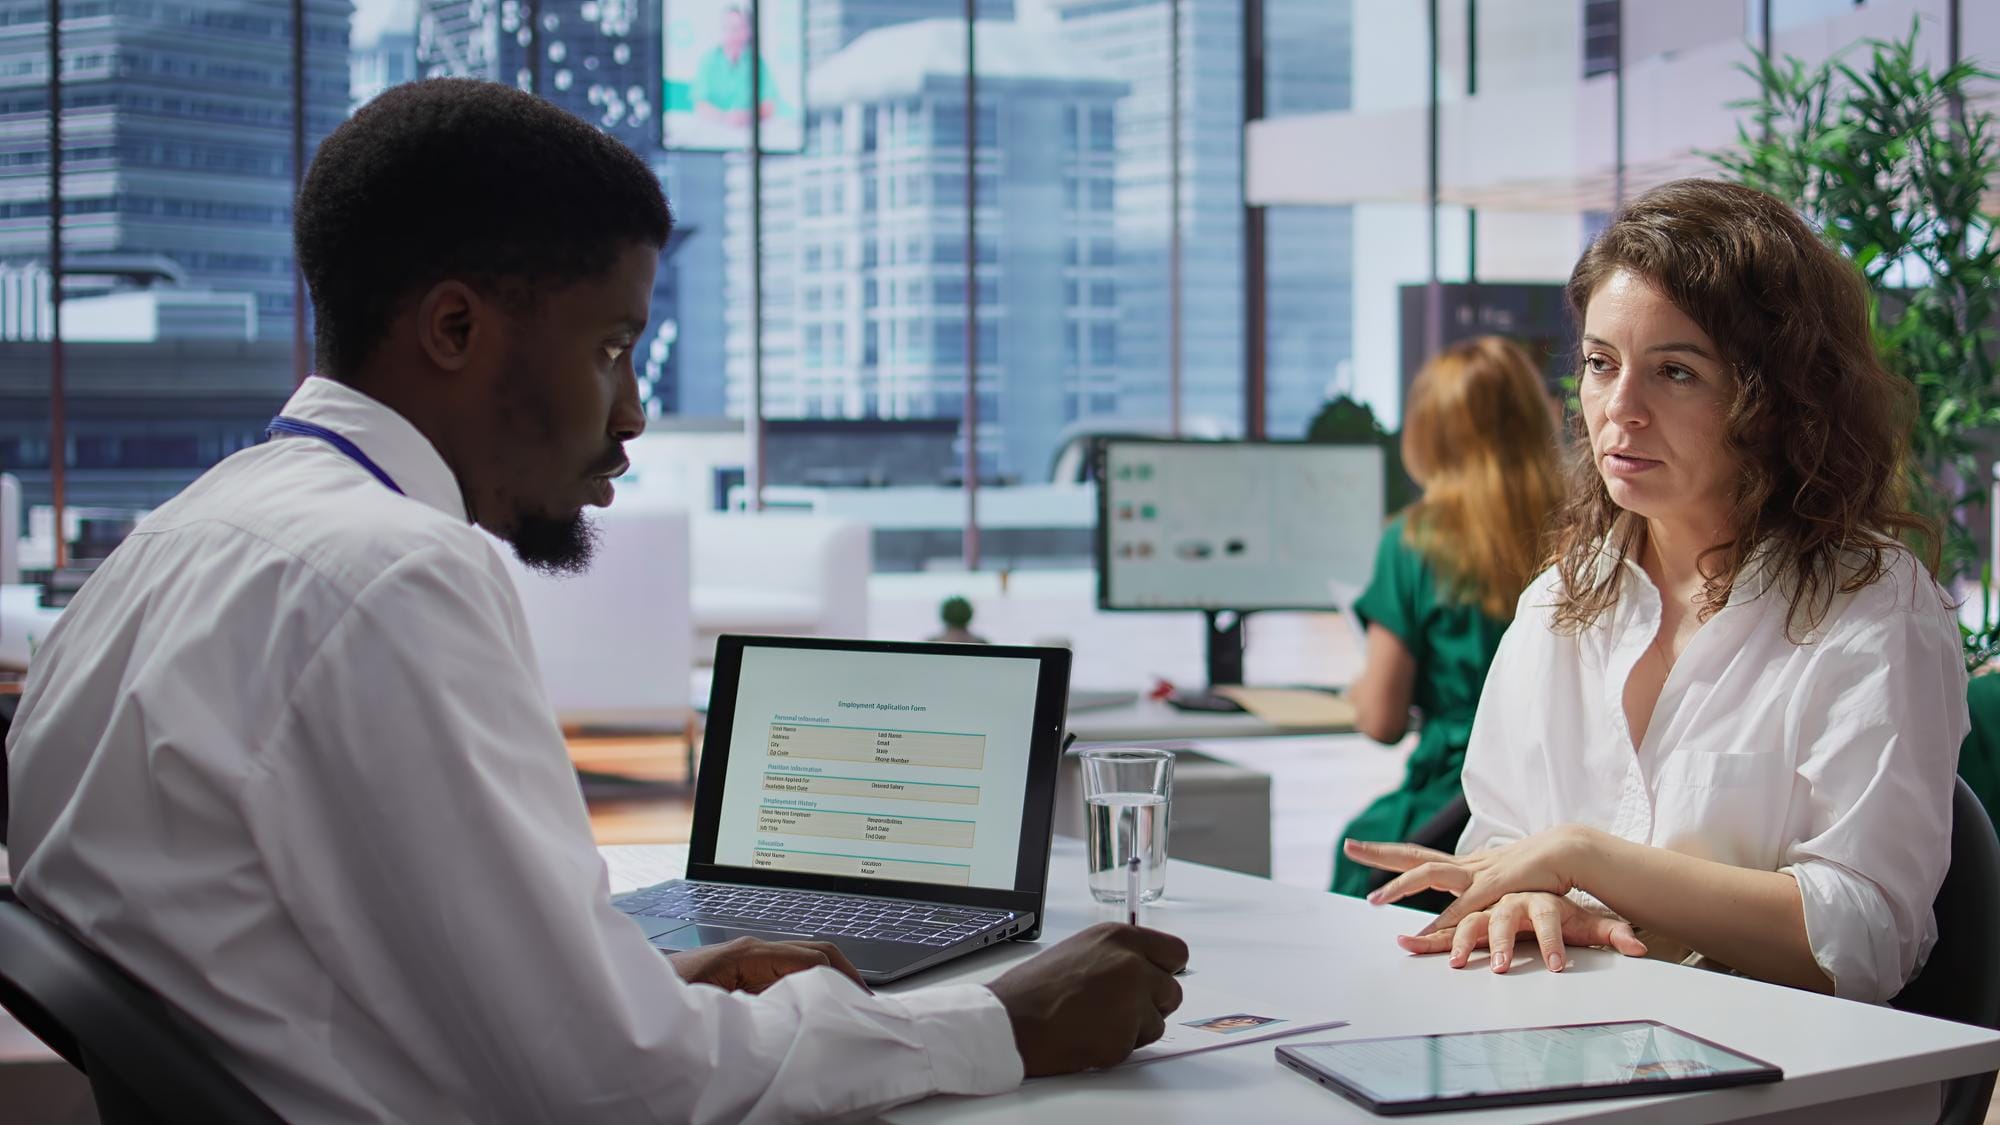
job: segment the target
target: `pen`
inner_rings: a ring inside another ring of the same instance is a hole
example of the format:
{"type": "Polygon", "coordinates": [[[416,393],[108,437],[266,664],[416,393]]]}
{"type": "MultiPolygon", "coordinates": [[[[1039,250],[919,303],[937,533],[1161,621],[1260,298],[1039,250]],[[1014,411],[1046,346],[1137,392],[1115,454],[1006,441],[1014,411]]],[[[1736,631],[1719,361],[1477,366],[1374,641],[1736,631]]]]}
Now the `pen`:
{"type": "Polygon", "coordinates": [[[1127,889],[1128,923],[1135,926],[1139,924],[1139,908],[1141,899],[1142,873],[1142,858],[1136,851],[1127,862],[1127,889]]]}

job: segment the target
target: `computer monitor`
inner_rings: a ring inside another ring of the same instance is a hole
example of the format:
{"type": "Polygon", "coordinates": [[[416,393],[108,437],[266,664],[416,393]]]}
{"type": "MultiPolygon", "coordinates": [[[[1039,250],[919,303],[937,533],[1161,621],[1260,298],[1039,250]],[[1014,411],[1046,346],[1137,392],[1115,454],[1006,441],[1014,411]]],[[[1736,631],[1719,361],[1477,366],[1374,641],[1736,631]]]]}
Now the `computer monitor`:
{"type": "Polygon", "coordinates": [[[1201,611],[1210,616],[1209,669],[1211,684],[1241,683],[1242,614],[1259,610],[1337,610],[1333,584],[1359,588],[1367,583],[1384,519],[1384,463],[1380,447],[1296,442],[1106,438],[1099,444],[1096,553],[1099,608],[1116,611],[1201,611]]]}

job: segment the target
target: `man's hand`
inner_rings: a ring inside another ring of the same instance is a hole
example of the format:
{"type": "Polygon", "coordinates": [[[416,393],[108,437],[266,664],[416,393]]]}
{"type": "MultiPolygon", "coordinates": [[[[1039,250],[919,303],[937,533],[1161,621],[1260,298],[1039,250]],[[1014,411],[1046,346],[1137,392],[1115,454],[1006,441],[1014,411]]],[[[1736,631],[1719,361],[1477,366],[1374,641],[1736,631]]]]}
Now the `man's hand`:
{"type": "Polygon", "coordinates": [[[868,991],[857,970],[835,945],[822,942],[770,942],[744,937],[720,945],[670,954],[668,958],[679,975],[690,983],[710,984],[737,992],[760,993],[787,975],[821,966],[832,967],[868,991]]]}
{"type": "Polygon", "coordinates": [[[1081,932],[1007,972],[988,986],[1008,1011],[1027,1077],[1035,1077],[1114,1065],[1136,1048],[1160,1039],[1165,1029],[1165,1017],[1181,1004],[1181,988],[1172,976],[1186,965],[1189,955],[1186,943],[1168,934],[1127,925],[1104,923],[1081,932]]]}
{"type": "Polygon", "coordinates": [[[1532,933],[1537,939],[1545,965],[1556,973],[1566,966],[1565,946],[1607,946],[1631,958],[1645,956],[1646,948],[1626,921],[1586,910],[1567,898],[1545,892],[1520,892],[1502,896],[1490,909],[1472,912],[1454,926],[1427,931],[1419,935],[1398,937],[1398,943],[1410,953],[1429,954],[1450,951],[1449,963],[1455,968],[1465,968],[1474,949],[1491,947],[1490,966],[1495,973],[1506,973],[1511,965],[1517,936],[1532,933]]]}

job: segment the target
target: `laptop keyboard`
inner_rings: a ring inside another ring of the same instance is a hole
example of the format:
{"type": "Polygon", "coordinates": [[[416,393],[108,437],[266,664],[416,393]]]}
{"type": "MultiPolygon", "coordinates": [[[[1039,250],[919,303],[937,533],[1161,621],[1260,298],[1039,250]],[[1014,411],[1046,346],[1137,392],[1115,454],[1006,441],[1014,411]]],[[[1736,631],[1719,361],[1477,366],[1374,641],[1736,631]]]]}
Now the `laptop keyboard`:
{"type": "Polygon", "coordinates": [[[921,903],[708,883],[674,882],[635,892],[615,900],[616,907],[627,914],[684,919],[703,923],[939,947],[945,947],[979,935],[1016,917],[1011,912],[954,906],[935,906],[921,903]]]}

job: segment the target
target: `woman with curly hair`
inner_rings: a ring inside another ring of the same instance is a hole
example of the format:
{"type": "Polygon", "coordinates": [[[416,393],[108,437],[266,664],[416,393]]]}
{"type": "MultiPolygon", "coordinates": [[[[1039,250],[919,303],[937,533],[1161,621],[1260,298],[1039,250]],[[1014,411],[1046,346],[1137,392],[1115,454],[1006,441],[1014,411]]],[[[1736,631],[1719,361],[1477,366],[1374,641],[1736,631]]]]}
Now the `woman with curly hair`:
{"type": "Polygon", "coordinates": [[[1524,592],[1482,694],[1462,777],[1472,818],[1453,857],[1405,845],[1349,843],[1356,861],[1402,872],[1372,898],[1391,902],[1428,887],[1456,894],[1457,902],[1402,945],[1464,966],[1478,947],[1505,973],[1518,935],[1533,934],[1550,969],[1564,967],[1564,945],[1596,945],[1730,968],[1751,977],[1877,1003],[1893,997],[1918,970],[1936,938],[1931,906],[1948,864],[1955,756],[1968,727],[1958,633],[1949,601],[1904,540],[1936,542],[1934,532],[1907,504],[1910,389],[1878,364],[1857,273],[1778,200],[1742,186],[1680,180],[1637,198],[1580,259],[1566,292],[1581,333],[1579,391],[1583,413],[1569,496],[1557,522],[1553,565],[1524,592]]]}

